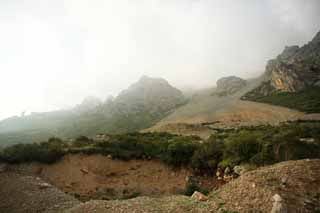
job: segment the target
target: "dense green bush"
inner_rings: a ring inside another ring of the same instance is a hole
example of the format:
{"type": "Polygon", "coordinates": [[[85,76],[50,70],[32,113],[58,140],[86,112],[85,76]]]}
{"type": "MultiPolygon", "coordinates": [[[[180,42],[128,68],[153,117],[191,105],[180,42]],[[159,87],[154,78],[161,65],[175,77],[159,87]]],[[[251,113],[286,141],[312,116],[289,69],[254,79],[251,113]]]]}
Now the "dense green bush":
{"type": "Polygon", "coordinates": [[[185,137],[186,138],[178,138],[173,140],[168,146],[167,150],[165,154],[164,161],[170,165],[177,167],[177,166],[188,165],[190,162],[193,155],[199,146],[199,144],[193,141],[189,138],[185,137]]]}
{"type": "Polygon", "coordinates": [[[225,142],[225,147],[223,153],[223,159],[226,161],[230,162],[232,166],[236,165],[242,162],[249,162],[252,157],[261,151],[261,146],[259,142],[259,136],[250,131],[242,131],[238,133],[231,135],[225,142]]]}
{"type": "Polygon", "coordinates": [[[90,145],[91,142],[93,142],[93,140],[85,136],[80,136],[76,138],[73,145],[79,147],[90,145]]]}
{"type": "Polygon", "coordinates": [[[203,173],[204,172],[209,173],[213,173],[217,167],[218,163],[222,160],[222,157],[224,146],[223,142],[216,139],[217,138],[211,137],[208,141],[201,145],[194,153],[191,159],[191,167],[197,172],[203,173]]]}
{"type": "Polygon", "coordinates": [[[32,161],[51,163],[61,158],[64,154],[69,153],[97,154],[110,155],[115,159],[125,160],[136,159],[156,159],[161,160],[170,166],[176,167],[183,166],[191,167],[197,173],[206,173],[213,174],[218,165],[223,167],[246,163],[246,164],[265,165],[287,160],[293,160],[307,158],[320,158],[320,122],[304,122],[301,121],[284,124],[276,127],[269,126],[247,127],[231,130],[222,130],[209,138],[208,140],[200,142],[200,138],[179,136],[166,133],[130,133],[118,135],[110,135],[109,139],[105,141],[93,141],[85,137],[78,138],[74,143],[66,143],[57,138],[50,138],[48,142],[29,144],[20,144],[8,147],[4,147],[0,152],[0,160],[11,163],[18,163],[32,161]]]}
{"type": "Polygon", "coordinates": [[[252,91],[246,94],[242,99],[247,100],[272,104],[282,106],[299,110],[308,113],[319,113],[320,111],[320,87],[311,87],[304,90],[294,93],[284,92],[278,93],[280,92],[274,92],[267,96],[266,96],[259,94],[255,94],[255,90],[252,91]]]}
{"type": "Polygon", "coordinates": [[[61,140],[51,139],[50,138],[48,142],[39,143],[25,144],[19,144],[4,148],[1,152],[0,155],[2,160],[11,163],[20,163],[25,162],[36,161],[44,163],[52,163],[60,159],[64,154],[63,148],[63,144],[61,140]]]}

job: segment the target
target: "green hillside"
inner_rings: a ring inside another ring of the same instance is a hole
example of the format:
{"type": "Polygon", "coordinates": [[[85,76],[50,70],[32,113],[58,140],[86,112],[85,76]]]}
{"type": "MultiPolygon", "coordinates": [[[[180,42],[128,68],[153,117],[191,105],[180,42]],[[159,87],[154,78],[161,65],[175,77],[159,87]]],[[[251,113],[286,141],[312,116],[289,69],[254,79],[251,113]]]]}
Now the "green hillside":
{"type": "Polygon", "coordinates": [[[320,87],[310,87],[301,91],[293,93],[287,92],[274,92],[269,95],[265,96],[261,95],[255,90],[252,91],[248,93],[242,97],[243,100],[247,100],[259,102],[267,103],[275,105],[282,106],[294,109],[296,109],[303,112],[310,113],[320,113],[320,87]]]}

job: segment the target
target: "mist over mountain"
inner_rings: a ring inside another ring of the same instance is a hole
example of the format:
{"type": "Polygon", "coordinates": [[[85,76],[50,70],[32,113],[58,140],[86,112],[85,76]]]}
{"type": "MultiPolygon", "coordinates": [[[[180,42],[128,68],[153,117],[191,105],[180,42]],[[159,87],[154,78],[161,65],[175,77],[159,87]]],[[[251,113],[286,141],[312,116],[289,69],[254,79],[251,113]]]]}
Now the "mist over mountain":
{"type": "Polygon", "coordinates": [[[108,95],[117,96],[123,89],[128,87],[143,75],[162,77],[179,89],[186,88],[202,89],[214,86],[217,80],[223,77],[234,75],[244,79],[257,77],[262,74],[267,61],[277,56],[285,46],[302,45],[311,40],[320,27],[319,18],[320,5],[318,0],[301,1],[297,0],[270,0],[262,2],[258,1],[246,0],[240,2],[231,0],[202,0],[198,1],[162,0],[139,1],[115,0],[106,1],[102,0],[91,1],[87,0],[29,0],[27,5],[18,0],[0,2],[0,23],[2,27],[0,35],[0,69],[2,73],[0,80],[0,96],[2,100],[0,111],[0,119],[31,112],[44,112],[70,108],[80,103],[86,96],[94,96],[104,101],[108,95]]]}
{"type": "Polygon", "coordinates": [[[80,104],[69,110],[60,110],[51,112],[39,113],[35,113],[25,116],[15,116],[4,120],[0,122],[0,138],[4,141],[18,142],[20,140],[27,142],[42,140],[51,136],[68,137],[75,137],[81,135],[93,136],[99,133],[119,133],[137,131],[151,126],[178,107],[186,103],[186,99],[181,91],[173,87],[165,80],[161,78],[151,78],[143,75],[139,81],[133,84],[127,89],[122,91],[117,97],[113,98],[109,97],[104,103],[97,98],[90,96],[84,99],[80,104]]]}

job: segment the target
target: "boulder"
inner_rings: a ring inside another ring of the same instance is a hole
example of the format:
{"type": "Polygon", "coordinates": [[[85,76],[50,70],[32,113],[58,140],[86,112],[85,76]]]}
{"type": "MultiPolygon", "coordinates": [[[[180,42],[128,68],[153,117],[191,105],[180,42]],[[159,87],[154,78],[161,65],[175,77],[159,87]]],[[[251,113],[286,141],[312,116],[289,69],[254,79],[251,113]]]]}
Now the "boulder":
{"type": "Polygon", "coordinates": [[[52,186],[48,183],[40,183],[38,185],[40,190],[41,189],[45,189],[50,187],[52,186]]]}
{"type": "Polygon", "coordinates": [[[283,200],[279,194],[275,194],[273,197],[274,202],[273,205],[271,212],[272,213],[286,213],[288,212],[286,207],[284,203],[283,204],[283,200]]]}
{"type": "Polygon", "coordinates": [[[242,166],[238,165],[233,168],[234,173],[238,175],[242,175],[247,171],[244,166],[242,166]]]}
{"type": "Polygon", "coordinates": [[[191,199],[198,201],[207,201],[208,199],[208,197],[200,192],[196,191],[192,194],[191,199]]]}
{"type": "Polygon", "coordinates": [[[224,174],[229,175],[231,171],[229,167],[226,167],[225,172],[224,170],[224,174]]]}
{"type": "Polygon", "coordinates": [[[87,169],[83,168],[79,170],[81,171],[81,172],[85,174],[88,174],[89,172],[87,169]]]}

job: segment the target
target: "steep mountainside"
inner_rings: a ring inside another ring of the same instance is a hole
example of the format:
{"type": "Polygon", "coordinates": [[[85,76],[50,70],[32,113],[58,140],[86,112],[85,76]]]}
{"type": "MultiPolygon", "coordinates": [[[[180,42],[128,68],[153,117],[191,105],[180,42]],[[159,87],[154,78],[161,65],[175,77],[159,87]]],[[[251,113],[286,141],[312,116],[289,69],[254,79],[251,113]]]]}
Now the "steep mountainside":
{"type": "Polygon", "coordinates": [[[320,112],[320,44],[320,31],[312,41],[300,48],[297,46],[286,47],[284,51],[275,59],[269,61],[266,67],[265,75],[267,79],[256,88],[246,94],[241,98],[244,100],[248,100],[257,101],[275,104],[297,109],[303,111],[312,113],[316,112],[320,112]]]}
{"type": "Polygon", "coordinates": [[[42,113],[34,113],[28,116],[20,117],[15,116],[7,119],[0,122],[0,138],[1,144],[44,140],[53,135],[61,137],[73,137],[81,135],[86,135],[90,136],[99,133],[119,133],[135,131],[152,126],[157,121],[161,119],[177,107],[185,103],[185,99],[182,93],[177,89],[173,87],[166,81],[162,79],[152,78],[144,76],[137,82],[121,93],[114,99],[110,98],[104,104],[98,99],[91,97],[85,99],[82,103],[71,110],[67,110],[42,113]]]}

